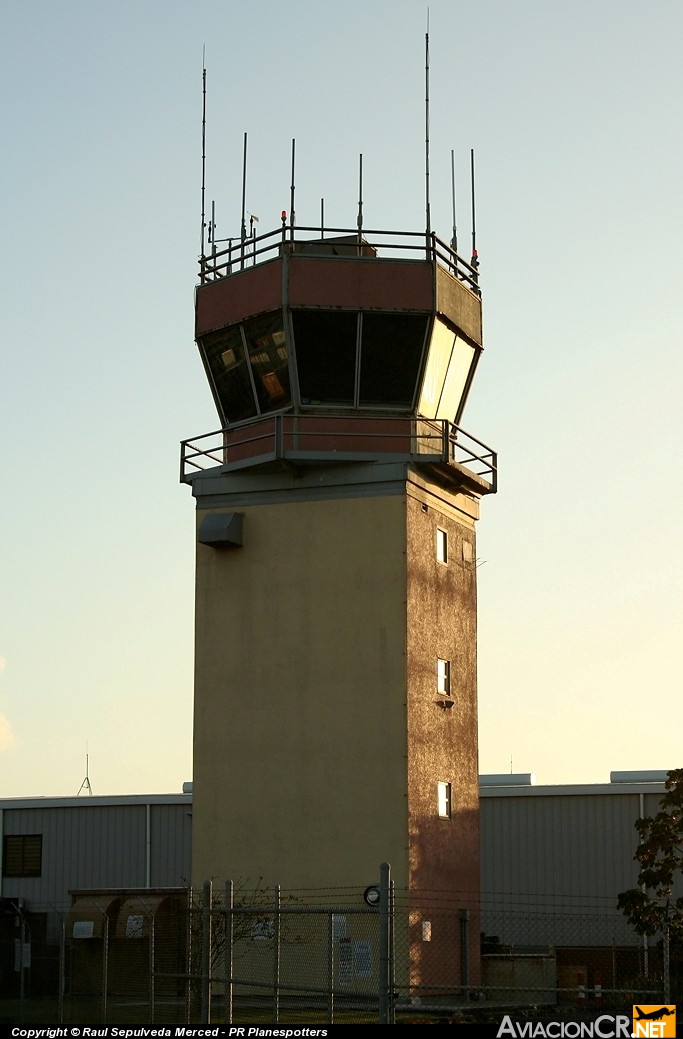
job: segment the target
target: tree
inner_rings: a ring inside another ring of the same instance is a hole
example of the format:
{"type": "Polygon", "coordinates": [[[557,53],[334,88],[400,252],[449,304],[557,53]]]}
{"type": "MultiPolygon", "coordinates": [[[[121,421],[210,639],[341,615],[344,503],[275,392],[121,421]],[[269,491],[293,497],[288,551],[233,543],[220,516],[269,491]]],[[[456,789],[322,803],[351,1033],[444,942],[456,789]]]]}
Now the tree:
{"type": "Polygon", "coordinates": [[[646,817],[636,820],[635,827],[641,838],[633,858],[640,863],[638,886],[619,894],[617,904],[636,931],[643,935],[653,935],[662,931],[667,942],[669,938],[683,938],[683,896],[674,898],[674,883],[677,877],[683,875],[683,768],[669,771],[665,783],[665,793],[660,801],[660,809],[654,817],[646,817]]]}

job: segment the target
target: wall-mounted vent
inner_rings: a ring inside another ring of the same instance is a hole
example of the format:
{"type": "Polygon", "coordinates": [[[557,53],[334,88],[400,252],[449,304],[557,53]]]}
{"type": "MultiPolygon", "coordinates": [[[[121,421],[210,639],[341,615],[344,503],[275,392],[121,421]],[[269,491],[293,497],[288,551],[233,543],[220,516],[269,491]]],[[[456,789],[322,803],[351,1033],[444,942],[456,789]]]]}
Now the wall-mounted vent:
{"type": "Polygon", "coordinates": [[[201,522],[198,534],[198,542],[215,548],[228,547],[239,547],[243,545],[243,513],[212,513],[205,516],[201,522]]]}

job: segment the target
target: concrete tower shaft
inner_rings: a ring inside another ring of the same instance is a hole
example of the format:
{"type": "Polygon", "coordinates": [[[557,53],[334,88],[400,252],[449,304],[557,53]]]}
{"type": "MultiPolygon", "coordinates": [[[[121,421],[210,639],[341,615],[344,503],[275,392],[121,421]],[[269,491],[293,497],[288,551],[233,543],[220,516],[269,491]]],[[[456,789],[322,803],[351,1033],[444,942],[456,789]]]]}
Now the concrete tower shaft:
{"type": "MultiPolygon", "coordinates": [[[[197,504],[193,853],[193,884],[234,877],[297,889],[353,892],[358,900],[383,861],[390,863],[395,884],[409,893],[431,891],[476,909],[479,891],[475,527],[481,497],[496,490],[496,453],[462,430],[460,422],[482,348],[481,300],[476,272],[433,235],[398,236],[380,231],[324,237],[285,227],[204,260],[196,298],[196,338],[222,428],[182,445],[181,478],[191,485],[197,504]]],[[[471,962],[477,959],[478,939],[473,928],[471,962]]]]}

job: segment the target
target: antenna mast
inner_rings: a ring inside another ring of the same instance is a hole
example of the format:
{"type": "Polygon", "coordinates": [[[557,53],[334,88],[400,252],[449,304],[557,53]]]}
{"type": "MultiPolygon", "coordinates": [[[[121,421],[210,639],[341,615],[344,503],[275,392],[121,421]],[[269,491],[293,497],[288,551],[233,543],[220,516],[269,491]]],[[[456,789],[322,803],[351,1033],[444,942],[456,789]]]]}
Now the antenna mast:
{"type": "Polygon", "coordinates": [[[294,199],[295,193],[295,139],[292,139],[291,168],[290,202],[290,237],[292,241],[294,238],[295,214],[295,203],[294,199]]]}
{"type": "Polygon", "coordinates": [[[453,218],[452,231],[451,248],[453,253],[457,256],[457,238],[456,215],[456,196],[455,181],[454,158],[454,153],[451,149],[451,171],[452,193],[452,220],[453,218]]]}
{"type": "Polygon", "coordinates": [[[430,198],[429,181],[429,15],[428,13],[427,24],[427,31],[425,35],[425,189],[426,211],[426,225],[427,247],[429,252],[429,239],[431,232],[430,198]]]}
{"type": "Polygon", "coordinates": [[[91,784],[89,778],[89,756],[86,748],[86,774],[84,779],[78,791],[77,796],[79,796],[83,790],[86,790],[89,796],[93,795],[91,784]]]}
{"type": "Polygon", "coordinates": [[[201,189],[201,233],[200,242],[202,259],[203,259],[205,248],[204,244],[205,228],[205,180],[206,158],[206,78],[205,56],[203,52],[203,73],[202,77],[203,83],[202,118],[202,166],[201,189]]]}
{"type": "Polygon", "coordinates": [[[472,248],[471,265],[475,272],[475,280],[479,280],[477,274],[479,265],[478,256],[476,245],[476,224],[475,201],[475,177],[474,154],[474,149],[471,149],[471,197],[472,219],[472,248]]]}
{"type": "Polygon", "coordinates": [[[241,266],[244,267],[244,255],[246,236],[245,207],[246,201],[246,175],[247,153],[247,132],[244,133],[243,158],[242,193],[241,228],[241,266]]]}
{"type": "Polygon", "coordinates": [[[363,158],[362,153],[359,156],[359,196],[357,221],[358,239],[358,251],[360,256],[361,251],[363,216],[363,158]]]}

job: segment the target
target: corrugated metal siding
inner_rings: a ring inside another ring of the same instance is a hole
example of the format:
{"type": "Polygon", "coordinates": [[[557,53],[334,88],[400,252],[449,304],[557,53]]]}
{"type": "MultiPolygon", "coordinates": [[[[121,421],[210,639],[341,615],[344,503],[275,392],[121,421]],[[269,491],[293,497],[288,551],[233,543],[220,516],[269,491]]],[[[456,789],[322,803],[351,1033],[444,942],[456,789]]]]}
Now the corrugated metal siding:
{"type": "MultiPolygon", "coordinates": [[[[482,911],[484,929],[511,944],[583,944],[634,943],[638,940],[616,907],[618,893],[636,885],[638,867],[633,858],[638,839],[634,824],[643,809],[637,792],[562,795],[485,796],[480,799],[481,815],[482,911]]],[[[660,794],[645,797],[645,813],[656,812],[660,794]]]]}
{"type": "Polygon", "coordinates": [[[634,824],[640,810],[639,798],[636,794],[611,795],[488,797],[481,799],[482,892],[496,892],[497,896],[542,895],[558,897],[559,893],[570,898],[591,897],[608,897],[636,883],[637,867],[632,858],[638,841],[634,824]]]}
{"type": "Polygon", "coordinates": [[[140,887],[145,885],[145,805],[123,805],[117,806],[50,807],[46,808],[8,809],[4,810],[4,834],[42,833],[43,837],[42,854],[42,873],[40,878],[5,878],[3,883],[4,896],[24,896],[37,910],[38,904],[58,908],[68,903],[68,891],[75,888],[140,887]]]}
{"type": "Polygon", "coordinates": [[[192,807],[189,803],[176,805],[151,805],[151,835],[152,843],[150,883],[152,887],[170,887],[189,886],[191,870],[191,824],[192,807]]]}

